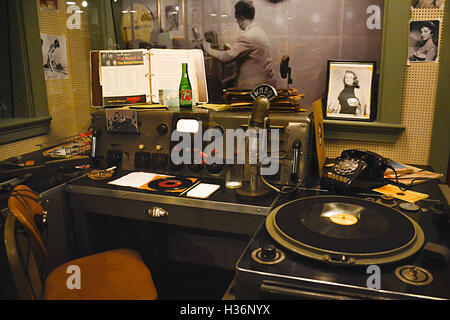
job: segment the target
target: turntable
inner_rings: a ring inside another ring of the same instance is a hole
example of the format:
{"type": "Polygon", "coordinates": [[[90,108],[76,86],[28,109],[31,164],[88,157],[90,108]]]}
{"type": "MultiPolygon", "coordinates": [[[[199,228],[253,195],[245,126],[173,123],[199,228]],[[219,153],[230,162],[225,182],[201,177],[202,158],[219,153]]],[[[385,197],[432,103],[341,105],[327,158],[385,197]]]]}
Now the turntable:
{"type": "Polygon", "coordinates": [[[450,279],[448,225],[440,216],[435,214],[434,208],[439,201],[430,199],[416,203],[414,210],[404,202],[385,198],[372,193],[355,196],[334,195],[321,191],[304,191],[295,200],[290,199],[279,205],[268,215],[237,264],[236,297],[240,299],[288,298],[329,299],[450,299],[450,279]],[[378,270],[378,286],[371,285],[373,270],[378,270]]]}
{"type": "Polygon", "coordinates": [[[294,200],[282,205],[271,212],[266,221],[266,228],[272,238],[287,249],[304,256],[334,264],[343,264],[366,265],[389,263],[403,259],[417,252],[422,246],[424,242],[424,235],[420,226],[412,219],[400,212],[387,206],[366,200],[356,198],[340,196],[317,196],[294,200]]]}

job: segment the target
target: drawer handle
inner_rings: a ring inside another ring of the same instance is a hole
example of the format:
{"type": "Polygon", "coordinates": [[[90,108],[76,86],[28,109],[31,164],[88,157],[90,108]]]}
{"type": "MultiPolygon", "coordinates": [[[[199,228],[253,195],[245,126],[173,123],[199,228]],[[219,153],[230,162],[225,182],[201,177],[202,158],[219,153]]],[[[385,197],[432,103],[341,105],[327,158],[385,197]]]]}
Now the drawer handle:
{"type": "Polygon", "coordinates": [[[148,215],[155,218],[159,218],[161,217],[168,216],[169,213],[165,210],[159,207],[155,207],[151,209],[148,209],[148,215]]]}

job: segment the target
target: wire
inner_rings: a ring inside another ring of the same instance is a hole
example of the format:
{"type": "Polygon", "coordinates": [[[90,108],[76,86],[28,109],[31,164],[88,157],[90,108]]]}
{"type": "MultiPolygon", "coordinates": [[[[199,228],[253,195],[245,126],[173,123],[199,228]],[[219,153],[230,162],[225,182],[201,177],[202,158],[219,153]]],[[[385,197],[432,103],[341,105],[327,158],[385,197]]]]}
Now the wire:
{"type": "MultiPolygon", "coordinates": [[[[414,181],[424,180],[425,181],[438,181],[440,182],[441,180],[436,178],[432,178],[420,177],[412,178],[410,183],[409,185],[405,185],[404,183],[399,182],[399,179],[401,180],[402,179],[401,177],[399,178],[398,175],[396,171],[391,165],[387,164],[386,166],[394,172],[395,176],[395,183],[399,188],[402,191],[406,191],[410,189],[414,184],[414,181]]],[[[406,178],[409,179],[411,178],[406,178]]]]}
{"type": "Polygon", "coordinates": [[[261,175],[260,173],[261,179],[266,186],[267,186],[278,193],[286,195],[291,194],[299,189],[306,179],[305,178],[299,181],[296,186],[292,187],[286,186],[284,186],[280,189],[279,189],[271,184],[266,180],[262,174],[261,175]],[[288,189],[292,189],[288,191],[285,190],[288,189]]]}
{"type": "Polygon", "coordinates": [[[407,191],[409,189],[406,185],[399,182],[398,174],[393,166],[391,165],[386,161],[386,167],[390,169],[394,172],[395,176],[395,183],[399,188],[402,191],[407,191]]]}

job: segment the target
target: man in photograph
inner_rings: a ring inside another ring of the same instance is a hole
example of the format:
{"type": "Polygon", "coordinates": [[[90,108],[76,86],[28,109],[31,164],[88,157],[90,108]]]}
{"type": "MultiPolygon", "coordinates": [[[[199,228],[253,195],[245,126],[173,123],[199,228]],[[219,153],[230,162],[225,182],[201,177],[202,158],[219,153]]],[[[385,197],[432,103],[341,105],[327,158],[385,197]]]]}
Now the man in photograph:
{"type": "Polygon", "coordinates": [[[233,44],[227,45],[230,49],[226,50],[220,50],[212,49],[209,42],[203,41],[202,44],[204,51],[211,56],[225,63],[233,61],[238,65],[237,83],[237,87],[245,89],[251,89],[263,83],[276,86],[276,81],[274,77],[273,65],[271,53],[269,47],[269,41],[267,36],[263,29],[254,22],[255,12],[255,8],[252,1],[241,0],[235,4],[235,19],[242,33],[233,44]]]}
{"type": "Polygon", "coordinates": [[[166,30],[164,31],[178,31],[179,27],[179,8],[172,5],[168,5],[165,9],[166,19],[166,30]]]}

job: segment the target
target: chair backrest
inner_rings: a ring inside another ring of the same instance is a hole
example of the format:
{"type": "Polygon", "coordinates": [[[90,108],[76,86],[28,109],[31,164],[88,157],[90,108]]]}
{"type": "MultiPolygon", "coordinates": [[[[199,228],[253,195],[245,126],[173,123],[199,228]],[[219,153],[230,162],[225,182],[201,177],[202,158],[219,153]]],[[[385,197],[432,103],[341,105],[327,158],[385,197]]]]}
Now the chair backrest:
{"type": "Polygon", "coordinates": [[[5,225],[4,232],[4,239],[6,251],[12,277],[20,299],[25,300],[31,300],[42,299],[44,295],[43,288],[43,284],[41,278],[41,274],[39,271],[39,264],[34,253],[33,245],[29,237],[24,231],[20,224],[14,215],[8,214],[5,225]]]}
{"type": "Polygon", "coordinates": [[[17,185],[11,192],[8,202],[8,206],[9,210],[19,221],[27,231],[32,239],[38,247],[39,251],[43,258],[47,258],[48,254],[45,246],[41,238],[40,232],[35,222],[43,217],[45,213],[39,202],[39,195],[28,187],[24,185],[17,185]]]}
{"type": "Polygon", "coordinates": [[[14,188],[8,200],[8,207],[10,212],[6,219],[4,235],[5,246],[12,277],[19,295],[21,299],[40,299],[44,297],[43,286],[40,270],[43,262],[47,257],[47,251],[41,237],[41,234],[35,222],[35,216],[39,218],[44,215],[43,209],[39,202],[39,195],[27,187],[22,185],[14,188]]]}

